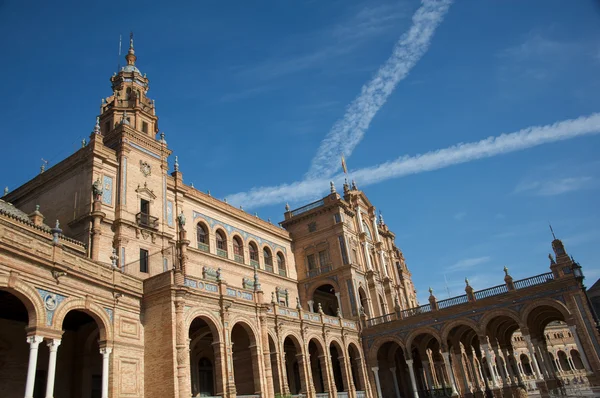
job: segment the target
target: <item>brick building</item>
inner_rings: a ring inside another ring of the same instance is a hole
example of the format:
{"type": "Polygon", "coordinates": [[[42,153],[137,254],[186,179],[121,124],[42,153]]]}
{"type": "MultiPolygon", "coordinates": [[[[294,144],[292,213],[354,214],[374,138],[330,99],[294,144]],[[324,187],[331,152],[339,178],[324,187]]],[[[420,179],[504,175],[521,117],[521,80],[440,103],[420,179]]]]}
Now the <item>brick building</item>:
{"type": "MultiPolygon", "coordinates": [[[[487,299],[510,304],[502,294],[517,290],[521,298],[529,288],[546,291],[555,282],[574,287],[564,302],[579,294],[576,264],[557,251],[551,279],[511,289],[476,299],[460,299],[445,307],[432,296],[428,309],[418,304],[410,273],[391,230],[355,183],[345,183],[340,194],[332,183],[329,196],[295,210],[287,208],[280,226],[272,224],[185,184],[176,158],[171,172],[166,161],[172,153],[159,129],[154,102],[148,97],[149,79],[138,70],[132,38],[124,67],[111,77],[112,95],[102,100],[101,111],[88,143],[67,158],[11,192],[6,192],[0,203],[0,386],[4,397],[162,397],[221,396],[273,397],[279,395],[359,397],[408,396],[443,386],[464,396],[482,391],[471,383],[458,381],[459,369],[452,370],[444,339],[422,335],[447,330],[421,326],[446,312],[460,315],[465,306],[482,307],[487,299]],[[412,366],[412,341],[424,350],[423,367],[431,370],[415,377],[412,366]],[[398,327],[413,331],[408,336],[398,331],[398,327]]],[[[582,344],[590,349],[578,357],[589,380],[599,370],[597,332],[589,330],[584,322],[592,317],[585,306],[550,304],[569,326],[576,325],[582,336],[574,341],[580,354],[582,344]]],[[[454,327],[461,344],[473,341],[473,333],[461,327],[472,326],[472,320],[454,327]]],[[[503,387],[517,387],[516,379],[503,387]]],[[[545,381],[539,371],[535,382],[545,381]]],[[[519,328],[507,327],[511,334],[519,328]]]]}

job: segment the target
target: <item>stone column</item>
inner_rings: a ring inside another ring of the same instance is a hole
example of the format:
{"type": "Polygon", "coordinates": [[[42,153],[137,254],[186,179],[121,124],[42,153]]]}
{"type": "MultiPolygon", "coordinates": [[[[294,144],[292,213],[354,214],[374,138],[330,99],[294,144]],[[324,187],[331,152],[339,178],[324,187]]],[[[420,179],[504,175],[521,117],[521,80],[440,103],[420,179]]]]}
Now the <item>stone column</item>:
{"type": "Polygon", "coordinates": [[[394,384],[395,391],[396,395],[396,398],[401,398],[397,377],[396,371],[396,367],[391,367],[390,370],[392,373],[394,384]]]}
{"type": "Polygon", "coordinates": [[[217,341],[212,343],[211,344],[213,348],[214,358],[214,366],[216,383],[215,390],[217,396],[226,394],[225,393],[227,383],[226,378],[226,373],[223,372],[223,367],[225,364],[224,356],[226,355],[225,346],[224,342],[217,341]]]}
{"type": "Polygon", "coordinates": [[[579,337],[575,325],[569,325],[569,328],[572,335],[573,336],[579,353],[586,371],[591,373],[591,367],[588,361],[587,356],[583,348],[579,337]]]}
{"type": "Polygon", "coordinates": [[[109,398],[109,358],[113,348],[105,347],[100,349],[100,353],[103,359],[102,362],[102,387],[101,398],[109,398]]]}
{"type": "Polygon", "coordinates": [[[543,351],[536,339],[532,339],[532,344],[534,348],[534,352],[537,353],[537,358],[539,359],[538,364],[541,371],[541,372],[546,379],[550,379],[551,377],[551,373],[549,368],[548,370],[548,364],[546,364],[546,360],[543,354],[543,351]]]}
{"type": "Polygon", "coordinates": [[[419,398],[419,395],[415,377],[413,365],[414,361],[411,359],[407,359],[406,362],[408,366],[409,373],[412,387],[413,391],[414,398],[419,398]]]}
{"type": "Polygon", "coordinates": [[[49,361],[47,377],[46,394],[46,398],[53,398],[55,379],[55,375],[57,356],[57,350],[61,343],[61,339],[52,339],[47,342],[47,346],[49,347],[49,361]]]}
{"type": "Polygon", "coordinates": [[[29,345],[29,358],[27,375],[25,391],[25,398],[33,398],[34,387],[35,381],[35,372],[36,374],[39,345],[43,340],[43,336],[28,336],[26,340],[29,345]]]}
{"type": "Polygon", "coordinates": [[[298,363],[300,375],[300,394],[308,394],[308,386],[312,387],[311,389],[314,395],[314,386],[310,377],[310,369],[307,369],[304,359],[304,355],[300,353],[301,354],[296,354],[296,356],[298,363]]]}
{"type": "Polygon", "coordinates": [[[488,344],[484,343],[480,345],[482,349],[483,349],[486,360],[486,361],[490,375],[492,379],[492,387],[495,389],[499,388],[495,374],[492,361],[492,357],[489,348],[488,344]]]}
{"type": "Polygon", "coordinates": [[[183,316],[185,302],[182,300],[175,301],[176,331],[176,348],[177,370],[178,389],[180,397],[187,397],[191,396],[191,384],[189,378],[190,373],[189,364],[189,345],[184,323],[184,314],[183,316]]]}
{"type": "Polygon", "coordinates": [[[362,242],[367,265],[369,270],[373,270],[373,266],[371,262],[370,255],[368,248],[368,243],[366,242],[362,242]]]}
{"type": "Polygon", "coordinates": [[[463,381],[465,391],[465,395],[467,392],[471,392],[467,377],[465,371],[465,366],[464,359],[461,351],[457,353],[455,351],[455,360],[456,360],[458,365],[459,365],[460,370],[463,381]]]}
{"type": "Polygon", "coordinates": [[[357,368],[358,377],[362,390],[363,391],[367,392],[369,390],[368,385],[368,378],[366,366],[363,366],[363,362],[361,358],[357,357],[355,360],[357,368]]]}
{"type": "Polygon", "coordinates": [[[522,336],[523,336],[526,342],[528,349],[530,357],[530,361],[533,365],[533,369],[536,378],[542,380],[544,379],[540,370],[535,354],[535,352],[530,336],[528,335],[523,334],[522,336]]]}
{"type": "Polygon", "coordinates": [[[373,367],[371,368],[372,370],[374,375],[375,385],[376,383],[377,397],[380,398],[384,398],[382,393],[381,388],[378,371],[379,371],[379,368],[377,367],[373,367]]]}
{"type": "Polygon", "coordinates": [[[472,375],[473,389],[476,391],[481,389],[481,384],[479,378],[478,370],[476,368],[473,354],[469,355],[471,356],[467,355],[468,363],[468,365],[470,369],[471,377],[472,375]]]}
{"type": "MultiPolygon", "coordinates": [[[[512,353],[507,348],[503,348],[502,351],[503,355],[505,359],[505,363],[511,380],[511,385],[515,387],[515,378],[516,376],[514,372],[513,363],[514,359],[512,353]]],[[[518,374],[518,369],[517,372],[518,374]]]]}
{"type": "Polygon", "coordinates": [[[344,354],[342,355],[337,358],[341,370],[342,376],[343,389],[346,393],[351,391],[351,387],[349,387],[353,384],[351,378],[351,370],[348,369],[344,354]]]}
{"type": "Polygon", "coordinates": [[[497,374],[499,375],[502,381],[503,387],[506,387],[508,383],[507,382],[506,361],[507,360],[503,359],[503,366],[499,366],[498,365],[499,363],[499,359],[500,357],[498,347],[497,345],[492,345],[492,349],[494,353],[496,361],[495,360],[497,374]],[[498,372],[498,366],[500,370],[498,372]]]}
{"type": "Polygon", "coordinates": [[[266,316],[265,314],[261,314],[259,318],[261,325],[261,336],[263,351],[263,358],[267,392],[266,391],[266,395],[274,396],[273,374],[271,364],[271,356],[268,337],[268,328],[266,316]]]}
{"type": "Polygon", "coordinates": [[[308,300],[307,303],[309,307],[309,311],[312,313],[316,312],[314,310],[314,300],[308,300]]]}
{"type": "Polygon", "coordinates": [[[321,375],[325,377],[323,377],[323,388],[324,392],[336,391],[335,382],[336,381],[332,380],[329,363],[328,355],[320,355],[318,356],[321,369],[321,375]]]}
{"type": "Polygon", "coordinates": [[[342,311],[341,294],[341,292],[335,292],[335,295],[337,300],[338,306],[341,315],[342,313],[343,315],[342,311]]]}
{"type": "Polygon", "coordinates": [[[456,386],[456,382],[453,371],[452,370],[450,362],[449,353],[447,352],[442,352],[443,357],[446,370],[450,383],[450,384],[452,391],[452,396],[458,396],[458,392],[456,386]]]}
{"type": "Polygon", "coordinates": [[[432,378],[431,368],[429,362],[429,361],[423,360],[422,363],[423,369],[425,370],[425,374],[429,390],[434,389],[435,386],[434,386],[432,378]]]}

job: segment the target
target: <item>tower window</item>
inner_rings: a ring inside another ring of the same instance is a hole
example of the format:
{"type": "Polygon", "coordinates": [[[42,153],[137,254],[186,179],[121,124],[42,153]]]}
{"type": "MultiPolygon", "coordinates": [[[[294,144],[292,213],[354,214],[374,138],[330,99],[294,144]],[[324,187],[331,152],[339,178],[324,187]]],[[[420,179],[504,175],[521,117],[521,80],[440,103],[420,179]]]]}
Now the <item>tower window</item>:
{"type": "Polygon", "coordinates": [[[111,130],[111,126],[110,121],[107,121],[105,124],[105,134],[106,134],[111,130]]]}
{"type": "Polygon", "coordinates": [[[142,132],[147,133],[148,133],[148,123],[144,121],[142,123],[142,132]]]}
{"type": "Polygon", "coordinates": [[[148,261],[149,257],[148,254],[148,250],[142,249],[140,249],[140,272],[147,273],[148,273],[148,261]]]}

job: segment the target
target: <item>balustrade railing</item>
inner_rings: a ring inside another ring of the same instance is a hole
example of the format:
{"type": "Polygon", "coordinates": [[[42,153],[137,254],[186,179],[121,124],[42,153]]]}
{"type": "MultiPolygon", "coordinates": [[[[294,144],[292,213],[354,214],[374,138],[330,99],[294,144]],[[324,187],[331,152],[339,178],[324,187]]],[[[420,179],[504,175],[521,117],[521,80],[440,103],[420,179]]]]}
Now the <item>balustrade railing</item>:
{"type": "Polygon", "coordinates": [[[136,214],[136,220],[138,225],[149,228],[156,229],[158,228],[158,218],[142,212],[136,214]]]}
{"type": "Polygon", "coordinates": [[[475,298],[478,300],[498,295],[503,294],[508,292],[508,288],[507,288],[506,284],[496,286],[492,287],[478,291],[474,292],[475,298]]]}
{"type": "Polygon", "coordinates": [[[311,269],[307,271],[307,277],[312,277],[328,272],[332,270],[332,267],[330,263],[329,265],[325,265],[318,268],[311,269]]]}
{"type": "Polygon", "coordinates": [[[291,210],[291,215],[294,216],[298,215],[318,207],[323,205],[325,201],[321,200],[319,200],[299,208],[292,211],[291,210]]]}
{"type": "Polygon", "coordinates": [[[538,285],[549,282],[554,280],[554,274],[551,272],[549,272],[532,277],[519,280],[514,282],[515,289],[520,289],[538,285]]]}
{"type": "Polygon", "coordinates": [[[397,316],[395,312],[393,313],[388,314],[381,316],[372,318],[367,320],[367,326],[369,327],[384,323],[386,323],[397,319],[397,316]]]}
{"type": "Polygon", "coordinates": [[[468,302],[468,298],[466,294],[464,295],[458,296],[443,300],[437,302],[439,310],[440,309],[441,309],[461,304],[466,303],[468,302]]]}
{"type": "Polygon", "coordinates": [[[412,316],[417,315],[423,313],[430,312],[431,310],[431,306],[430,304],[426,304],[418,307],[408,309],[401,311],[401,317],[403,318],[412,316]]]}

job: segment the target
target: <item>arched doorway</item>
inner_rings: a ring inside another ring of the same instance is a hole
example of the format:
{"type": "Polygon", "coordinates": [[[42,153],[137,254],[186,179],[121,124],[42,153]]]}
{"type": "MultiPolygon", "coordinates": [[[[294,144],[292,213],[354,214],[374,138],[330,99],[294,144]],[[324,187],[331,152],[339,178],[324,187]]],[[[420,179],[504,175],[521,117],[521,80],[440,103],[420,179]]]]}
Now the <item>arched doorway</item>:
{"type": "Polygon", "coordinates": [[[371,318],[371,312],[370,314],[369,304],[366,293],[362,287],[362,286],[358,288],[358,293],[361,306],[362,307],[365,314],[366,314],[367,318],[371,318]]]}
{"type": "Polygon", "coordinates": [[[407,397],[414,396],[412,382],[411,382],[409,366],[406,360],[403,349],[396,342],[387,342],[382,344],[377,353],[377,366],[379,369],[374,377],[378,377],[382,396],[387,397],[397,397],[397,390],[402,397],[407,397]]]}
{"type": "Polygon", "coordinates": [[[269,346],[270,360],[272,377],[274,390],[275,394],[283,394],[283,390],[281,386],[280,374],[278,364],[278,351],[275,343],[271,335],[268,335],[269,346]]]}
{"type": "Polygon", "coordinates": [[[249,326],[241,322],[237,322],[233,327],[231,331],[231,342],[233,346],[232,353],[233,359],[234,377],[237,396],[260,394],[260,377],[258,363],[254,363],[258,360],[258,351],[254,334],[249,326]]]}
{"type": "Polygon", "coordinates": [[[323,348],[319,342],[314,339],[311,339],[308,346],[309,358],[309,368],[311,372],[312,380],[316,393],[323,393],[329,391],[327,384],[326,372],[325,355],[323,348]]]}
{"type": "Polygon", "coordinates": [[[353,344],[348,344],[348,353],[351,371],[351,375],[356,391],[365,391],[365,384],[363,372],[362,367],[363,367],[359,349],[353,344]]]}
{"type": "Polygon", "coordinates": [[[294,395],[306,393],[306,385],[305,380],[301,378],[304,373],[303,368],[301,347],[298,341],[292,336],[287,336],[284,341],[283,347],[284,351],[284,363],[287,385],[290,393],[294,395]]]}
{"type": "Polygon", "coordinates": [[[221,361],[219,344],[213,344],[218,341],[218,334],[214,325],[211,320],[201,317],[197,317],[192,322],[189,329],[190,349],[190,375],[192,396],[211,396],[220,395],[223,390],[220,365],[221,361]]]}
{"type": "MultiPolygon", "coordinates": [[[[27,308],[19,298],[8,291],[0,290],[0,390],[5,398],[23,398],[25,391],[30,347],[27,343],[26,329],[29,319],[29,314],[27,308]]],[[[38,371],[35,386],[35,397],[43,397],[45,390],[45,374],[44,367],[47,363],[47,351],[38,355],[38,371]]],[[[46,345],[41,343],[41,339],[37,339],[36,345],[41,352],[46,345]]]]}
{"type": "Polygon", "coordinates": [[[341,348],[336,342],[332,342],[329,347],[330,355],[330,361],[332,365],[332,369],[335,385],[336,391],[341,392],[348,391],[347,386],[347,382],[344,378],[344,372],[342,372],[344,365],[344,359],[343,352],[341,348]]]}
{"type": "Polygon", "coordinates": [[[313,294],[314,308],[317,312],[320,304],[323,311],[326,315],[337,316],[338,306],[338,301],[335,293],[335,288],[330,284],[322,285],[315,290],[313,294]]]}
{"type": "Polygon", "coordinates": [[[572,361],[574,366],[575,366],[575,369],[580,370],[585,369],[585,367],[578,351],[574,349],[573,348],[570,352],[572,361]]]}
{"type": "Polygon", "coordinates": [[[558,362],[559,360],[560,368],[564,371],[568,371],[572,370],[566,354],[564,351],[560,350],[557,354],[558,362]]]}
{"type": "Polygon", "coordinates": [[[530,362],[528,355],[524,354],[520,354],[520,360],[522,369],[526,376],[531,376],[533,375],[533,371],[530,362]]]}
{"type": "Polygon", "coordinates": [[[100,398],[102,394],[102,358],[99,345],[99,327],[93,317],[81,310],[71,310],[65,316],[62,325],[63,333],[62,338],[56,348],[57,352],[54,396],[69,398],[100,398]]]}

